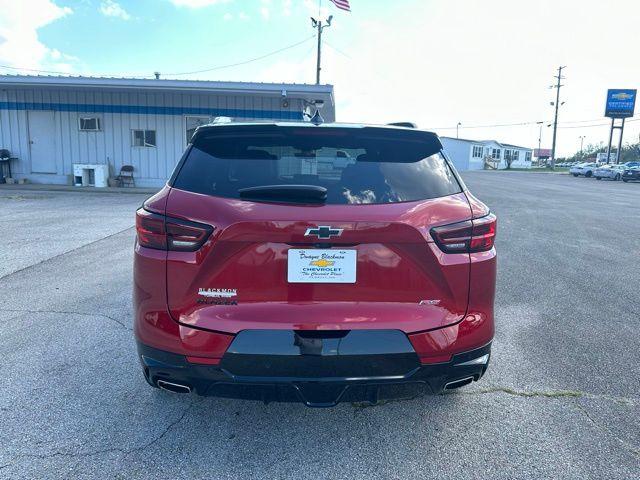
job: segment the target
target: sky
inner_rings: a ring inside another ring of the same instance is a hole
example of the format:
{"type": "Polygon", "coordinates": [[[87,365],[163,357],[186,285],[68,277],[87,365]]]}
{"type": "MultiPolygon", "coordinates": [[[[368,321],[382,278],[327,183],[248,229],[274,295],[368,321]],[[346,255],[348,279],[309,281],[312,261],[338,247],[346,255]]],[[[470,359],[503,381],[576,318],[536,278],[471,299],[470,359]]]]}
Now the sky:
{"type": "MultiPolygon", "coordinates": [[[[0,0],[0,73],[37,73],[26,69],[96,76],[151,76],[158,70],[163,78],[304,83],[315,83],[316,43],[310,17],[334,15],[331,26],[323,31],[322,82],[334,85],[338,121],[377,123],[406,120],[444,136],[455,136],[458,122],[460,138],[489,139],[536,148],[541,129],[543,148],[551,148],[554,89],[550,89],[559,66],[564,65],[558,135],[558,156],[570,155],[583,146],[607,141],[610,121],[603,116],[607,88],[640,88],[640,64],[638,60],[640,4],[637,0],[481,0],[351,0],[352,13],[339,10],[327,0],[265,0],[0,0]]],[[[635,118],[627,120],[624,142],[640,140],[640,105],[635,118]]]]}

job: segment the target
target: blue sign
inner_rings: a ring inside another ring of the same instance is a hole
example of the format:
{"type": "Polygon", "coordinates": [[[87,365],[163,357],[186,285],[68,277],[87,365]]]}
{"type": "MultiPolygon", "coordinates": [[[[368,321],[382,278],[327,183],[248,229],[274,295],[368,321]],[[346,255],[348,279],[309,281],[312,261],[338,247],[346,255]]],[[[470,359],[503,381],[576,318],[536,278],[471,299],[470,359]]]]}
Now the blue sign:
{"type": "Polygon", "coordinates": [[[632,117],[634,114],[635,103],[637,92],[635,89],[608,89],[605,116],[612,118],[621,118],[632,117]]]}

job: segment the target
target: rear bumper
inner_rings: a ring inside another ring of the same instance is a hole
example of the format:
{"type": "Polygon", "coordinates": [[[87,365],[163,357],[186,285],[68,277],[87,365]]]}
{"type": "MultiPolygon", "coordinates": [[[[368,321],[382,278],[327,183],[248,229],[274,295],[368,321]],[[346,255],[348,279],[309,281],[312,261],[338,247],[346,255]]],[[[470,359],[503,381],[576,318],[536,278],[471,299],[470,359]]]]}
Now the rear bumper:
{"type": "Polygon", "coordinates": [[[487,369],[491,347],[490,343],[478,348],[454,355],[447,362],[423,364],[406,335],[398,330],[373,330],[344,332],[337,336],[328,336],[321,334],[299,336],[295,331],[249,330],[238,334],[220,361],[209,365],[191,363],[185,356],[157,349],[138,342],[138,351],[146,379],[151,385],[158,386],[158,380],[184,386],[200,395],[232,398],[287,402],[302,402],[309,406],[326,407],[342,402],[364,401],[374,403],[381,399],[403,398],[423,394],[433,394],[480,379],[487,369]]]}

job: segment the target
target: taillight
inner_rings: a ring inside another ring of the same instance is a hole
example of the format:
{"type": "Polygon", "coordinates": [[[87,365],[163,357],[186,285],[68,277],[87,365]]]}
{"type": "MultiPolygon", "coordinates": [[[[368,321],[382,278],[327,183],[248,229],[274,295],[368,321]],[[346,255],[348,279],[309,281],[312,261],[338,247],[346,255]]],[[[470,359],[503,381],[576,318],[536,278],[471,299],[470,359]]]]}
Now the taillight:
{"type": "Polygon", "coordinates": [[[174,218],[150,212],[140,208],[136,213],[136,227],[138,242],[141,246],[156,249],[174,251],[196,251],[204,244],[212,232],[214,228],[208,225],[174,218]]]}
{"type": "Polygon", "coordinates": [[[444,253],[470,253],[487,251],[493,248],[496,234],[497,224],[496,216],[491,213],[483,217],[444,226],[436,227],[431,229],[431,235],[438,246],[444,253]]]}

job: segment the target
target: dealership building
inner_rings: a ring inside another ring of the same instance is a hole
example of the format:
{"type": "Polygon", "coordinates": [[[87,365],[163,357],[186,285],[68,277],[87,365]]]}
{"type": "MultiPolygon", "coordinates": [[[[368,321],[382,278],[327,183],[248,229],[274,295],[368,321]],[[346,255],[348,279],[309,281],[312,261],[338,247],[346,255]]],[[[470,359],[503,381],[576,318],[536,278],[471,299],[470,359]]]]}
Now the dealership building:
{"type": "Polygon", "coordinates": [[[91,172],[91,179],[96,175],[118,176],[122,166],[132,166],[135,186],[156,187],[163,184],[180,158],[196,126],[211,122],[218,117],[228,117],[235,121],[303,121],[315,110],[315,105],[323,105],[321,111],[325,121],[335,121],[335,107],[332,85],[320,85],[200,81],[180,80],[42,76],[0,75],[0,148],[10,151],[11,176],[16,179],[26,179],[33,183],[70,184],[77,180],[79,171],[91,172]]]}
{"type": "Polygon", "coordinates": [[[445,152],[458,170],[506,169],[510,160],[512,168],[531,168],[532,160],[533,150],[530,148],[503,143],[493,140],[474,140],[446,137],[441,137],[441,141],[445,152]]]}

